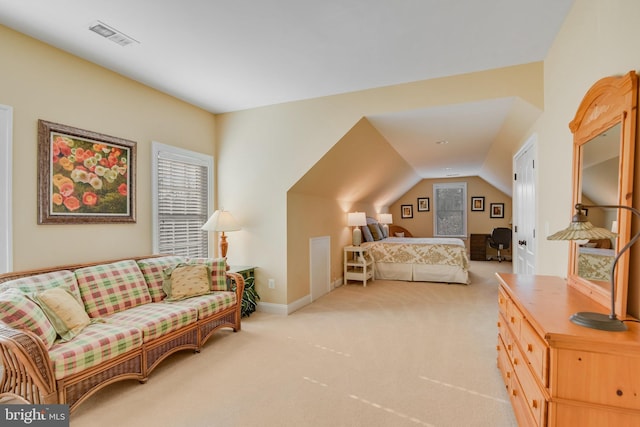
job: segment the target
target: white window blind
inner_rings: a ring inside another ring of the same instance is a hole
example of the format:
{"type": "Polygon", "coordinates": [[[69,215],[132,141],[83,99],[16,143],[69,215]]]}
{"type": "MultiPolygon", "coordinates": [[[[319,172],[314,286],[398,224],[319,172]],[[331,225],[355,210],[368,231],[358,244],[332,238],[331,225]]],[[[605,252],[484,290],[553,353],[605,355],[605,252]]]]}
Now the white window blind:
{"type": "Polygon", "coordinates": [[[466,238],[467,223],[466,196],[466,183],[441,183],[433,185],[434,199],[434,208],[435,212],[434,217],[434,236],[439,237],[451,237],[466,238]]]}
{"type": "Polygon", "coordinates": [[[209,215],[209,198],[212,175],[210,157],[182,150],[177,154],[176,149],[170,150],[154,150],[157,186],[156,195],[156,208],[157,214],[154,239],[157,243],[153,251],[191,257],[208,257],[208,233],[200,229],[207,220],[209,215]]]}

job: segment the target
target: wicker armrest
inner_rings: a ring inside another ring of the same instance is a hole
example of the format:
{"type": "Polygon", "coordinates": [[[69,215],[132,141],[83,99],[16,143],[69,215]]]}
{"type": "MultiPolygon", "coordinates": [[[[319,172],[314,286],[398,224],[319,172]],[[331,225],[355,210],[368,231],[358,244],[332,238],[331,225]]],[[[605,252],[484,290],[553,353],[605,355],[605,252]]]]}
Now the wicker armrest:
{"type": "Polygon", "coordinates": [[[228,278],[230,278],[235,284],[235,290],[237,298],[238,304],[241,304],[243,294],[244,290],[244,279],[242,275],[238,273],[227,272],[226,274],[228,278]]]}
{"type": "Polygon", "coordinates": [[[0,384],[0,397],[8,396],[20,399],[32,404],[48,404],[57,402],[57,396],[55,379],[48,353],[42,341],[32,333],[7,327],[0,324],[0,356],[4,370],[0,384]]]}

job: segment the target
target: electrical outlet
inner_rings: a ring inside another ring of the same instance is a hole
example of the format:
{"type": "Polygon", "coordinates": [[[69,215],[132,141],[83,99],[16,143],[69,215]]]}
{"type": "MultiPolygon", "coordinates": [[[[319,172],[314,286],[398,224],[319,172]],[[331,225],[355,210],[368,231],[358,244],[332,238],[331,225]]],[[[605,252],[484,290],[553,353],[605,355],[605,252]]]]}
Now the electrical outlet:
{"type": "Polygon", "coordinates": [[[275,289],[275,280],[271,278],[272,279],[268,279],[268,288],[271,289],[275,289]]]}

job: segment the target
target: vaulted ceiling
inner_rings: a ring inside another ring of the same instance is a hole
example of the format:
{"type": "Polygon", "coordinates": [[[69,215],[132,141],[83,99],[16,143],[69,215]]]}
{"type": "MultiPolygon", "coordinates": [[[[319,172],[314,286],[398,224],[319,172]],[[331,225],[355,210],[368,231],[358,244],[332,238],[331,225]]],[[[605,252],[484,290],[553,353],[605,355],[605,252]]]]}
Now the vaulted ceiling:
{"type": "MultiPolygon", "coordinates": [[[[402,83],[462,74],[543,60],[574,0],[452,0],[448,1],[426,0],[270,0],[248,1],[196,0],[157,0],[150,2],[119,0],[102,1],[72,0],[0,0],[0,23],[214,113],[221,113],[402,83]],[[108,39],[89,29],[97,24],[103,35],[114,34],[108,39]],[[124,47],[112,40],[128,43],[124,47]]],[[[510,99],[497,99],[481,102],[379,115],[367,118],[421,177],[428,178],[457,174],[461,176],[481,174],[481,169],[512,106],[510,99]],[[438,141],[456,141],[456,148],[425,157],[423,144],[434,144],[438,141]]]]}

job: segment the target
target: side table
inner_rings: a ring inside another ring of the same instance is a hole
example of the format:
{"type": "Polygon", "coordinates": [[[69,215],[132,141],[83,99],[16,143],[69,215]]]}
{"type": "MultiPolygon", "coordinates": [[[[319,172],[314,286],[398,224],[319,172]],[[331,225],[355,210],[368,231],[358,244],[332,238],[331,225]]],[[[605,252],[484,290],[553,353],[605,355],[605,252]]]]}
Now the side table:
{"type": "Polygon", "coordinates": [[[360,246],[346,246],[344,249],[344,285],[348,284],[348,280],[353,280],[362,281],[365,288],[367,283],[370,278],[374,282],[374,270],[373,259],[368,250],[360,246]]]}
{"type": "Polygon", "coordinates": [[[229,267],[229,272],[241,274],[245,282],[244,290],[242,298],[242,317],[247,317],[257,309],[257,302],[261,299],[255,288],[255,266],[232,266],[229,267]]]}

